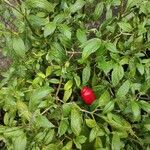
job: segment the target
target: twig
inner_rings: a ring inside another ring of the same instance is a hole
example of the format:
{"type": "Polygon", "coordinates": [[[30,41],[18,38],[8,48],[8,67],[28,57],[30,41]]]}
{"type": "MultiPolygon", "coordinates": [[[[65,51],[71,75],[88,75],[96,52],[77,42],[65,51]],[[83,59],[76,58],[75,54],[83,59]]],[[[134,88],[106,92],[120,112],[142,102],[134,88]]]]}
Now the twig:
{"type": "Polygon", "coordinates": [[[61,74],[59,83],[55,96],[55,97],[58,101],[57,96],[58,98],[58,94],[60,90],[62,82],[62,76],[61,74]]]}

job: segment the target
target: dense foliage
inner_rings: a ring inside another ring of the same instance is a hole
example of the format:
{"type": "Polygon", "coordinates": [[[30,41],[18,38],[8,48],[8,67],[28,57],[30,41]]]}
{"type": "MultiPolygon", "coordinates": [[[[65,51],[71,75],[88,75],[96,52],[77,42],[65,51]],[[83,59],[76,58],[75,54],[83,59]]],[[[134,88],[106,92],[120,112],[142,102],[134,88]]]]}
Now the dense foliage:
{"type": "Polygon", "coordinates": [[[132,150],[150,150],[150,48],[150,0],[48,0],[29,0],[12,2],[7,0],[1,0],[0,5],[0,12],[3,20],[0,24],[0,34],[1,38],[0,45],[3,50],[3,54],[12,60],[12,66],[5,72],[1,72],[2,79],[0,83],[0,108],[5,113],[0,124],[0,140],[4,142],[6,149],[11,150],[70,150],[74,149],[93,150],[119,150],[123,149],[132,150]],[[93,89],[97,98],[90,106],[83,103],[80,95],[80,91],[83,86],[87,86],[93,89]]]}

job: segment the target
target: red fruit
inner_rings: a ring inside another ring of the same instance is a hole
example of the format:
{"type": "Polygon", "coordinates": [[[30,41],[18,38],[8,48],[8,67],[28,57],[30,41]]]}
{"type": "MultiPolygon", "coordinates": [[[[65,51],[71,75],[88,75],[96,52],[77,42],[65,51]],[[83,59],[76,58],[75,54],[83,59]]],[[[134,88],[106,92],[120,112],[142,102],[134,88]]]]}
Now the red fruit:
{"type": "Polygon", "coordinates": [[[97,100],[96,99],[96,96],[94,92],[91,88],[87,87],[83,87],[81,91],[81,96],[85,104],[90,105],[94,102],[93,101],[97,100]]]}

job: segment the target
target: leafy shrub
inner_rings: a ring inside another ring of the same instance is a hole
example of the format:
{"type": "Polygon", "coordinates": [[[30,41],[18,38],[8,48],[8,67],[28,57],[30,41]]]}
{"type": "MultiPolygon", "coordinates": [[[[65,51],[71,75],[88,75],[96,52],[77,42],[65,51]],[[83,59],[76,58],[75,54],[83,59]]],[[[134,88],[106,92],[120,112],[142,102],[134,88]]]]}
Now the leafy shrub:
{"type": "Polygon", "coordinates": [[[19,1],[15,4],[6,0],[2,0],[0,8],[3,20],[0,25],[1,42],[1,46],[5,55],[12,59],[13,63],[7,72],[0,73],[3,78],[0,83],[0,108],[5,112],[0,127],[0,138],[9,150],[59,150],[57,149],[66,150],[76,149],[95,150],[117,150],[124,149],[131,150],[140,149],[150,150],[150,120],[149,116],[150,112],[150,20],[150,0],[130,0],[126,1],[122,0],[56,0],[33,0],[19,1]],[[85,85],[92,88],[97,96],[97,100],[90,106],[85,105],[81,99],[80,94],[80,90],[85,85]]]}

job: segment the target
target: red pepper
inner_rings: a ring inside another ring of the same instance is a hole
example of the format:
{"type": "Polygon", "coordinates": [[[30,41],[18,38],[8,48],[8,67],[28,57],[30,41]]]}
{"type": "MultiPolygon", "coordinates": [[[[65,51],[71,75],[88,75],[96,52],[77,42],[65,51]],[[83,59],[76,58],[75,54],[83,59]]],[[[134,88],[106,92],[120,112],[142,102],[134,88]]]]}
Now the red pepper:
{"type": "Polygon", "coordinates": [[[81,96],[85,104],[90,105],[94,102],[93,101],[97,100],[96,99],[96,96],[94,92],[91,88],[85,86],[85,88],[84,86],[81,90],[81,96]]]}

